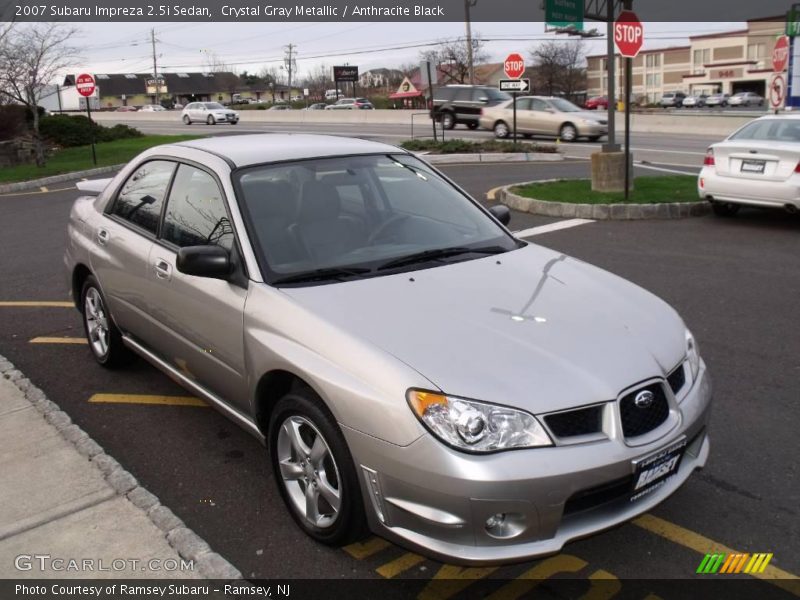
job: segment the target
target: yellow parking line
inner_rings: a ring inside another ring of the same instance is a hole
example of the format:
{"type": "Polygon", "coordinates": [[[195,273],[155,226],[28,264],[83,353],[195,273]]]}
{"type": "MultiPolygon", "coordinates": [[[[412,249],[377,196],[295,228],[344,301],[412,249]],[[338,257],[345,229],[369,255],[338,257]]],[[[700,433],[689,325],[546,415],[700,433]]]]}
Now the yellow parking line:
{"type": "Polygon", "coordinates": [[[443,565],[432,579],[417,597],[417,600],[446,600],[457,594],[479,579],[483,579],[498,569],[500,567],[486,567],[464,568],[452,565],[443,565]]]}
{"type": "Polygon", "coordinates": [[[496,193],[505,186],[499,186],[489,190],[486,194],[486,199],[490,201],[494,201],[496,198],[496,193]]]}
{"type": "Polygon", "coordinates": [[[387,548],[392,544],[383,538],[374,537],[364,542],[359,542],[348,545],[343,548],[347,553],[358,560],[362,560],[387,548]]]}
{"type": "Polygon", "coordinates": [[[0,307],[60,307],[69,308],[74,307],[74,303],[70,302],[50,301],[0,301],[0,307]]]}
{"type": "Polygon", "coordinates": [[[41,188],[38,190],[32,190],[32,189],[24,191],[10,193],[0,194],[0,198],[5,197],[36,195],[47,193],[51,193],[76,189],[73,187],[68,187],[66,188],[51,189],[47,188],[41,188]]]}
{"type": "Polygon", "coordinates": [[[207,407],[208,405],[198,398],[189,396],[173,396],[151,395],[125,394],[94,394],[89,399],[90,403],[134,404],[185,406],[207,407]]]}
{"type": "Polygon", "coordinates": [[[29,343],[38,344],[88,344],[87,338],[82,337],[37,337],[30,340],[29,343]]]}
{"type": "Polygon", "coordinates": [[[571,555],[561,554],[542,561],[526,571],[490,595],[486,600],[515,600],[527,594],[545,580],[561,573],[574,573],[579,571],[587,565],[586,561],[571,555]]]}
{"type": "MultiPolygon", "coordinates": [[[[632,523],[650,532],[704,555],[708,553],[717,552],[736,555],[737,551],[697,533],[650,514],[645,514],[631,521],[632,523]]],[[[794,595],[800,597],[800,577],[769,564],[763,573],[748,573],[750,576],[761,579],[794,595]]]]}
{"type": "Polygon", "coordinates": [[[41,186],[40,189],[41,192],[47,192],[49,191],[47,187],[45,186],[41,186]]]}
{"type": "Polygon", "coordinates": [[[613,598],[618,594],[622,587],[617,577],[604,570],[600,569],[589,575],[591,587],[587,593],[581,596],[579,600],[609,600],[613,598]]]}
{"type": "Polygon", "coordinates": [[[376,572],[386,578],[392,578],[426,560],[425,558],[419,555],[412,553],[406,553],[400,557],[377,568],[376,572]]]}

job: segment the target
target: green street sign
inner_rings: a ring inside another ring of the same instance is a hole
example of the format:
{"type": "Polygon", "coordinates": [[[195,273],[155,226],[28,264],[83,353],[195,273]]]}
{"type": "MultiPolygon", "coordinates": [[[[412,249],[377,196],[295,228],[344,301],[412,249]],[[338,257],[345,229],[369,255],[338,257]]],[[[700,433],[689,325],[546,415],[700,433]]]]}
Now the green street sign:
{"type": "Polygon", "coordinates": [[[800,35],[800,4],[794,4],[791,9],[787,12],[785,32],[788,37],[795,37],[800,35]]]}
{"type": "Polygon", "coordinates": [[[546,0],[545,7],[545,19],[548,26],[559,28],[571,27],[582,32],[584,28],[583,18],[584,14],[584,0],[546,0]]]}

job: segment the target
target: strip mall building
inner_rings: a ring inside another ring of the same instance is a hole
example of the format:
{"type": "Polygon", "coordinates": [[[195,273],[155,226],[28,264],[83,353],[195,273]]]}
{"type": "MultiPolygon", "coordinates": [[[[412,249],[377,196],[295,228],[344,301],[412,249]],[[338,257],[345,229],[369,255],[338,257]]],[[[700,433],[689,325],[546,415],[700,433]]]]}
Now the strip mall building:
{"type": "MultiPolygon", "coordinates": [[[[771,54],[777,36],[783,35],[785,24],[782,16],[747,21],[747,28],[741,30],[689,37],[689,46],[644,50],[634,59],[632,70],[632,94],[638,103],[656,103],[664,92],[679,91],[689,94],[733,93],[749,91],[765,96],[768,83],[772,75],[771,54]]],[[[590,96],[608,95],[608,85],[605,55],[587,56],[587,91],[590,96]]],[[[616,60],[617,72],[617,98],[624,88],[623,68],[624,60],[616,60]]]]}

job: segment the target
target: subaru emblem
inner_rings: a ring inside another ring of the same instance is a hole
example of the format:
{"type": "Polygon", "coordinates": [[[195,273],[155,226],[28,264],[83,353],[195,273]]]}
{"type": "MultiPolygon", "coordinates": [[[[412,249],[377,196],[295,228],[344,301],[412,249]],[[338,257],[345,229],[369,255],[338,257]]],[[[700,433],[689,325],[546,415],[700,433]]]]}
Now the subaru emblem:
{"type": "Polygon", "coordinates": [[[635,396],[634,401],[635,406],[639,408],[648,408],[653,402],[655,398],[654,394],[648,390],[641,391],[635,396]]]}

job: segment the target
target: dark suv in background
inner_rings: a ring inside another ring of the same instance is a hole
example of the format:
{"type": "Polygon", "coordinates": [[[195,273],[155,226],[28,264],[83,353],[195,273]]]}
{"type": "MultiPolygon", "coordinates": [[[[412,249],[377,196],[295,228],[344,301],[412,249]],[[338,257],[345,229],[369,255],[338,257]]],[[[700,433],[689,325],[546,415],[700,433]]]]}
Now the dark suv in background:
{"type": "Polygon", "coordinates": [[[498,105],[511,99],[510,95],[495,88],[487,86],[451,85],[435,89],[431,115],[436,121],[441,121],[445,129],[451,129],[461,122],[471,129],[477,129],[482,108],[498,105]]]}

